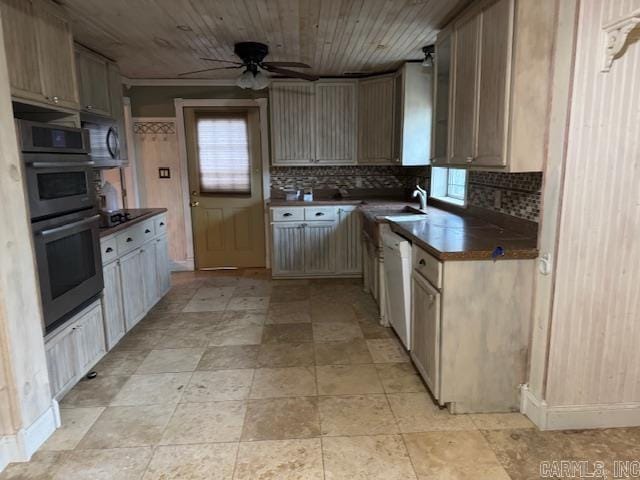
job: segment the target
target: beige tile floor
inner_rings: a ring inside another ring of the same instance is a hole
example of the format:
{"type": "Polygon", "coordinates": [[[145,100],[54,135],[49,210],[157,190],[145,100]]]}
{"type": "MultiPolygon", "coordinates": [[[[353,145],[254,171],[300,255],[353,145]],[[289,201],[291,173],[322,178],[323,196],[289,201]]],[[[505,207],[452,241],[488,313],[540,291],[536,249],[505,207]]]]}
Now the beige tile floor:
{"type": "Polygon", "coordinates": [[[99,377],[79,383],[61,402],[63,425],[28,463],[10,465],[0,479],[131,480],[207,479],[314,480],[362,479],[371,480],[537,479],[540,460],[580,459],[585,460],[640,459],[640,428],[561,432],[540,432],[520,413],[453,416],[435,406],[392,331],[376,324],[374,303],[356,280],[272,281],[263,269],[240,272],[174,274],[171,293],[95,367],[99,377]]]}

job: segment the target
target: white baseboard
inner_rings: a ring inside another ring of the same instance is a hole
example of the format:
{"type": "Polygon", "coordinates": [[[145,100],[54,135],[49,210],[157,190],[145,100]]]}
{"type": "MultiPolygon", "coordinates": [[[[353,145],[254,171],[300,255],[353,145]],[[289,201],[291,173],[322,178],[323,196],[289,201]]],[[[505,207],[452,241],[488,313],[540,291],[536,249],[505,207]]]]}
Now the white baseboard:
{"type": "Polygon", "coordinates": [[[28,461],[31,457],[38,449],[53,433],[60,425],[60,416],[58,402],[53,400],[51,406],[35,421],[27,427],[21,429],[15,434],[0,437],[0,473],[10,463],[28,461]]]}
{"type": "Polygon", "coordinates": [[[194,271],[194,259],[186,259],[188,260],[176,261],[171,260],[170,269],[172,271],[194,271]]]}
{"type": "Polygon", "coordinates": [[[521,412],[542,430],[588,429],[597,428],[631,427],[640,426],[640,402],[604,404],[571,405],[561,406],[551,406],[539,398],[524,385],[521,390],[521,412]]]}

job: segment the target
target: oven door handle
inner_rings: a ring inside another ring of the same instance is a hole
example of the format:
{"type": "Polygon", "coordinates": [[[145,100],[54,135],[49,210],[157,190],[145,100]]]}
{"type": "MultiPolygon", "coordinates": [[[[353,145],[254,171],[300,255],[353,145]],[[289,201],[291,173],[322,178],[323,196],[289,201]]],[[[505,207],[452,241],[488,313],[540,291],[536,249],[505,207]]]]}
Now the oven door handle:
{"type": "Polygon", "coordinates": [[[93,161],[86,161],[82,162],[33,162],[28,165],[34,168],[42,168],[63,167],[80,167],[91,166],[96,163],[93,161]]]}
{"type": "Polygon", "coordinates": [[[72,229],[76,227],[90,223],[99,219],[100,215],[98,214],[81,220],[50,229],[40,230],[36,235],[47,236],[61,232],[67,230],[72,229]]]}

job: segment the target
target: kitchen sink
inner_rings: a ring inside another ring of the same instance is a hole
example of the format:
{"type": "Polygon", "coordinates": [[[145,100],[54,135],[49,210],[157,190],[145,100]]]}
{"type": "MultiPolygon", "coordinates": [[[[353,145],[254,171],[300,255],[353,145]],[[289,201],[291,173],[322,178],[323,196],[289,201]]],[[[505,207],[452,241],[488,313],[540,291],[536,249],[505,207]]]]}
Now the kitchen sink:
{"type": "Polygon", "coordinates": [[[386,218],[395,222],[416,221],[426,219],[429,215],[422,213],[411,213],[413,214],[391,215],[386,216],[386,218]]]}

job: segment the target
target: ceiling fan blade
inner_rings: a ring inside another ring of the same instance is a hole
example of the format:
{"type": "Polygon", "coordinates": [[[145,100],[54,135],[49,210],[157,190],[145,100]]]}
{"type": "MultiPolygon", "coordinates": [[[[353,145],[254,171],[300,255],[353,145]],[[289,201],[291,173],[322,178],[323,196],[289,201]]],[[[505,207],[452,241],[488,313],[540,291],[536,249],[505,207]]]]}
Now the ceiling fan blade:
{"type": "Polygon", "coordinates": [[[311,66],[310,65],[298,62],[282,62],[276,61],[274,62],[262,62],[262,65],[266,65],[278,67],[304,68],[311,68],[311,66]]]}
{"type": "Polygon", "coordinates": [[[267,64],[264,65],[264,69],[270,72],[275,73],[289,77],[299,78],[310,81],[315,81],[320,78],[317,76],[295,71],[273,66],[267,64]]]}
{"type": "Polygon", "coordinates": [[[231,61],[219,59],[215,59],[203,57],[200,57],[201,60],[219,62],[228,63],[238,65],[243,65],[243,63],[234,61],[231,61]]]}
{"type": "Polygon", "coordinates": [[[218,70],[235,69],[240,68],[243,66],[241,65],[237,66],[219,67],[217,67],[186,72],[178,74],[179,77],[184,76],[212,71],[218,70]]]}

